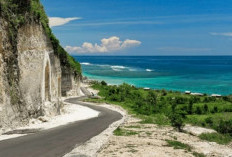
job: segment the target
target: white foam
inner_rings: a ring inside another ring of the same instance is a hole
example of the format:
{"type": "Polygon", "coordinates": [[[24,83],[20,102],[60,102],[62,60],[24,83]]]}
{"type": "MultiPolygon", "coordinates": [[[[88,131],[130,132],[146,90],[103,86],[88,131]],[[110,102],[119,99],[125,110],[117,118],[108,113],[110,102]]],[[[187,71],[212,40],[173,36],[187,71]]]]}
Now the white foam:
{"type": "Polygon", "coordinates": [[[146,69],[147,72],[152,72],[154,70],[149,69],[146,69]]]}
{"type": "Polygon", "coordinates": [[[121,70],[128,68],[124,66],[113,65],[115,66],[109,66],[113,69],[111,70],[118,71],[123,71],[121,70]]]}
{"type": "Polygon", "coordinates": [[[85,62],[79,64],[83,65],[91,65],[91,63],[85,62]]]}
{"type": "Polygon", "coordinates": [[[125,69],[127,67],[123,66],[111,66],[112,70],[113,68],[116,69],[125,69]]]}

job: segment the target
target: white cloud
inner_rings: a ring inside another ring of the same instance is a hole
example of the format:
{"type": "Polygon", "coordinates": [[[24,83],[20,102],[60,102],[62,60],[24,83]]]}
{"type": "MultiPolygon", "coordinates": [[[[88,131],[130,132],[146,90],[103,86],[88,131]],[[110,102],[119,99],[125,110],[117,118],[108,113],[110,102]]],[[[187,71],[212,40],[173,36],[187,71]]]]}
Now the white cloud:
{"type": "Polygon", "coordinates": [[[97,53],[95,52],[105,53],[109,52],[118,51],[132,47],[138,46],[142,43],[140,41],[136,40],[132,40],[128,39],[124,41],[121,41],[119,37],[113,36],[109,38],[105,38],[101,40],[101,44],[100,45],[96,43],[94,44],[86,42],[83,43],[82,46],[78,47],[67,46],[65,47],[66,51],[70,52],[71,53],[97,53]]]}
{"type": "Polygon", "coordinates": [[[72,21],[82,19],[79,17],[66,18],[56,17],[49,17],[49,23],[50,27],[60,26],[68,23],[72,21]]]}
{"type": "Polygon", "coordinates": [[[223,36],[232,37],[232,32],[222,33],[217,33],[213,32],[209,34],[217,36],[223,36]]]}

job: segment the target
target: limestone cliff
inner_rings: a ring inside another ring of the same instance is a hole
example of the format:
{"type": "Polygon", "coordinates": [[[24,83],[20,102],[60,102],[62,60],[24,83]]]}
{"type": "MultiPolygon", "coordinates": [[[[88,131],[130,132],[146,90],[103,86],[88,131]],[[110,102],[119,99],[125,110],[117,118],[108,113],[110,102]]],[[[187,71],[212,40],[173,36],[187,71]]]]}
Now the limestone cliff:
{"type": "Polygon", "coordinates": [[[39,0],[0,0],[0,81],[0,127],[10,127],[19,125],[23,122],[27,124],[27,120],[31,117],[37,117],[46,114],[59,114],[60,105],[59,101],[62,95],[78,95],[81,76],[81,72],[79,63],[75,62],[73,58],[59,45],[59,41],[53,35],[48,25],[48,19],[39,0]]]}

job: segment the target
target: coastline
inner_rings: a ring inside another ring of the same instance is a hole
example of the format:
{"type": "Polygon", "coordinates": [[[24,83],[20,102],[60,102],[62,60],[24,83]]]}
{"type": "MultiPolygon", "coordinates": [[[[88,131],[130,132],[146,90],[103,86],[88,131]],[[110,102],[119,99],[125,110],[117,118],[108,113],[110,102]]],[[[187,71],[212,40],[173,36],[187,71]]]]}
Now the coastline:
{"type": "Polygon", "coordinates": [[[232,57],[217,57],[206,56],[208,57],[196,56],[192,57],[178,56],[173,57],[165,56],[162,57],[154,56],[149,57],[143,56],[138,57],[134,56],[119,56],[115,57],[107,56],[88,56],[90,57],[79,56],[74,59],[79,60],[82,65],[83,75],[91,79],[98,80],[104,80],[110,84],[118,85],[125,82],[140,88],[149,87],[147,88],[162,90],[162,89],[182,92],[189,91],[196,93],[209,94],[207,95],[217,94],[225,96],[232,94],[232,85],[231,83],[232,73],[230,69],[232,68],[232,57]]]}
{"type": "MultiPolygon", "coordinates": [[[[227,95],[223,95],[216,93],[209,94],[197,92],[195,91],[193,92],[189,90],[182,91],[178,91],[166,89],[165,88],[159,89],[155,89],[148,87],[138,87],[132,84],[125,82],[121,83],[123,84],[124,83],[128,84],[132,86],[134,86],[138,88],[141,88],[147,90],[164,90],[168,92],[171,92],[169,91],[173,92],[185,94],[196,96],[204,96],[219,97],[228,96],[232,95],[232,93],[227,95]]],[[[115,85],[118,86],[122,84],[115,84],[109,83],[105,80],[103,79],[91,79],[86,76],[84,76],[83,79],[84,83],[89,83],[97,81],[99,82],[104,81],[109,85],[111,86],[115,85]]]]}

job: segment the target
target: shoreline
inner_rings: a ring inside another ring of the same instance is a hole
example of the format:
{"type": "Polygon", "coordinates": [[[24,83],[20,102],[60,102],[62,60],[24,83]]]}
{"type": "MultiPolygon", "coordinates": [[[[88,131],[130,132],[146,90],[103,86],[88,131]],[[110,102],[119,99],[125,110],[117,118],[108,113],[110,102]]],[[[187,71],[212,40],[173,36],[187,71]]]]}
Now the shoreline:
{"type": "MultiPolygon", "coordinates": [[[[202,93],[200,92],[187,90],[183,91],[173,90],[162,88],[163,89],[158,89],[147,87],[139,87],[135,85],[125,82],[123,82],[132,86],[136,86],[134,87],[139,88],[146,90],[150,90],[159,91],[164,90],[168,92],[172,92],[184,94],[187,94],[195,96],[202,96],[217,97],[221,97],[228,96],[232,95],[232,93],[230,94],[224,95],[217,93],[208,94],[206,93],[202,93]]],[[[102,82],[100,81],[104,81],[108,84],[106,85],[113,86],[115,85],[118,86],[122,84],[115,84],[109,83],[105,80],[104,79],[100,80],[96,79],[91,79],[86,76],[85,75],[83,81],[87,81],[82,83],[90,83],[95,81],[102,82]]]]}
{"type": "Polygon", "coordinates": [[[227,96],[232,94],[232,88],[230,80],[232,76],[232,74],[229,69],[232,63],[230,58],[220,58],[222,59],[214,58],[193,58],[191,59],[180,56],[174,58],[170,57],[159,58],[142,56],[141,58],[134,58],[133,56],[129,56],[120,58],[109,57],[107,58],[97,57],[99,58],[91,57],[86,58],[81,56],[75,58],[82,63],[83,75],[95,80],[104,80],[112,84],[122,84],[123,82],[143,88],[144,87],[148,87],[154,89],[162,90],[162,89],[175,91],[180,92],[184,92],[189,90],[195,93],[205,93],[208,95],[216,94],[220,95],[227,96]],[[153,70],[152,72],[148,72],[147,69],[153,70]]]}

